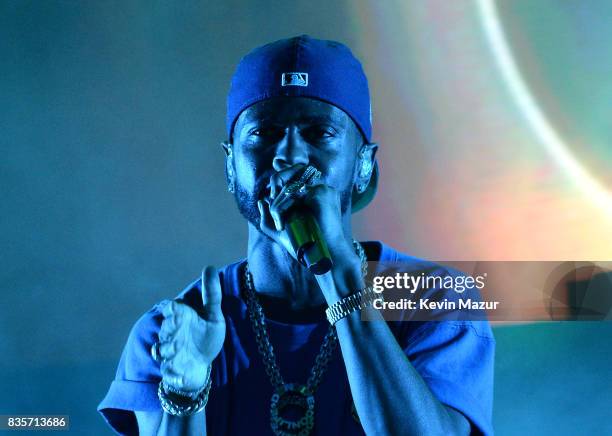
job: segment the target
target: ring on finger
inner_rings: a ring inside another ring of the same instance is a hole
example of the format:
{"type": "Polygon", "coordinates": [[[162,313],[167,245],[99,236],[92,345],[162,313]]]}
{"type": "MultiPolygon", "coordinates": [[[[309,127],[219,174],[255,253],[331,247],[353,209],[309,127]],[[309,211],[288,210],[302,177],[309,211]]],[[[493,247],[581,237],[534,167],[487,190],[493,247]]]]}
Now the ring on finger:
{"type": "Polygon", "coordinates": [[[307,185],[318,182],[321,175],[321,172],[313,166],[309,165],[304,171],[301,175],[298,180],[291,182],[285,187],[284,191],[284,197],[294,197],[298,194],[305,194],[307,185]]]}
{"type": "Polygon", "coordinates": [[[318,169],[311,165],[309,165],[304,171],[300,177],[299,182],[303,184],[311,184],[317,182],[321,175],[321,173],[318,169]]]}
{"type": "Polygon", "coordinates": [[[163,359],[160,352],[160,342],[155,342],[151,347],[150,352],[152,357],[155,362],[160,363],[164,360],[163,359]]]}
{"type": "Polygon", "coordinates": [[[299,181],[295,181],[297,182],[293,182],[285,187],[283,194],[286,197],[295,197],[296,194],[300,194],[304,192],[305,192],[306,188],[305,184],[299,181]]]}

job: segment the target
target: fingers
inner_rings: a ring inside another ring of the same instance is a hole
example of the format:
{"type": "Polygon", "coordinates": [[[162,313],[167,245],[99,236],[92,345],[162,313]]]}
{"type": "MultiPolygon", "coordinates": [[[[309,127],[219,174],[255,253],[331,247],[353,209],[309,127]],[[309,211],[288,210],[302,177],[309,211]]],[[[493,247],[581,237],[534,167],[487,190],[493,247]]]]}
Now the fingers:
{"type": "Polygon", "coordinates": [[[166,384],[178,389],[186,389],[188,385],[186,376],[181,372],[177,371],[172,360],[163,360],[160,367],[160,372],[164,381],[166,384]]]}
{"type": "Polygon", "coordinates": [[[176,333],[179,322],[181,309],[178,307],[178,303],[174,301],[165,302],[161,311],[162,315],[164,316],[159,333],[158,334],[160,341],[167,341],[171,339],[176,333]]]}
{"type": "Polygon", "coordinates": [[[307,192],[302,196],[301,200],[304,205],[305,206],[312,211],[313,215],[319,220],[324,221],[340,214],[340,193],[336,189],[324,184],[316,184],[308,187],[307,192]]]}
{"type": "Polygon", "coordinates": [[[159,351],[162,361],[170,359],[176,355],[177,349],[177,345],[176,341],[172,340],[166,341],[161,341],[159,347],[159,351]]]}
{"type": "Polygon", "coordinates": [[[176,376],[180,373],[176,370],[174,360],[173,362],[172,358],[168,358],[163,360],[160,365],[160,372],[163,374],[164,378],[168,376],[176,376]]]}
{"type": "Polygon", "coordinates": [[[206,366],[184,355],[176,355],[160,361],[160,373],[165,384],[184,391],[198,391],[205,385],[206,379],[206,366]]]}
{"type": "Polygon", "coordinates": [[[265,234],[274,239],[277,232],[275,224],[270,211],[270,204],[268,200],[259,200],[257,204],[259,209],[260,215],[260,228],[265,234]]]}
{"type": "Polygon", "coordinates": [[[177,301],[172,300],[163,303],[161,311],[164,317],[158,335],[160,343],[159,351],[162,358],[168,358],[172,354],[176,352],[176,340],[181,339],[179,335],[182,325],[191,323],[193,317],[197,316],[193,310],[188,306],[177,301]],[[174,343],[174,348],[169,348],[169,343],[174,343]]]}
{"type": "Polygon", "coordinates": [[[170,318],[176,315],[180,315],[182,308],[180,303],[174,300],[167,300],[161,304],[161,311],[162,315],[166,318],[170,318]]]}
{"type": "Polygon", "coordinates": [[[205,319],[213,321],[222,319],[221,305],[222,295],[220,281],[218,271],[212,266],[207,266],[202,273],[202,298],[204,310],[204,315],[205,319]]]}
{"type": "Polygon", "coordinates": [[[162,376],[165,383],[178,389],[184,389],[185,385],[184,376],[174,372],[163,371],[162,376]]]}
{"type": "Polygon", "coordinates": [[[270,206],[270,214],[273,220],[276,231],[280,231],[284,229],[283,217],[286,211],[292,207],[295,203],[300,201],[307,193],[310,187],[309,185],[303,185],[300,189],[296,191],[292,183],[291,183],[284,186],[277,197],[275,198],[270,206]]]}
{"type": "Polygon", "coordinates": [[[151,356],[156,363],[161,363],[176,356],[179,347],[175,338],[171,337],[165,339],[161,339],[161,333],[160,335],[160,339],[152,345],[150,350],[151,356]]]}
{"type": "Polygon", "coordinates": [[[335,204],[339,204],[339,197],[335,198],[336,191],[324,184],[310,185],[305,185],[299,190],[286,196],[284,192],[289,192],[292,188],[290,184],[285,186],[269,207],[269,213],[273,221],[275,231],[282,231],[284,228],[284,214],[297,203],[299,203],[312,210],[316,217],[319,215],[325,205],[331,203],[332,209],[335,204]]]}
{"type": "MultiPolygon", "coordinates": [[[[189,306],[176,300],[162,302],[157,307],[164,317],[158,333],[158,342],[151,347],[151,354],[154,360],[159,363],[160,371],[162,378],[167,385],[188,391],[198,389],[205,384],[205,377],[201,370],[205,363],[213,360],[206,356],[218,353],[218,348],[206,354],[206,347],[215,342],[215,338],[211,336],[214,328],[221,323],[208,322],[215,318],[217,309],[222,320],[220,305],[221,301],[221,291],[218,273],[212,266],[203,271],[202,299],[206,302],[204,313],[199,313],[189,306]],[[210,328],[205,327],[208,323],[210,328]]],[[[224,333],[224,323],[222,328],[224,333]]]]}
{"type": "Polygon", "coordinates": [[[267,218],[266,210],[269,210],[269,214],[272,219],[272,226],[267,220],[263,220],[262,231],[272,229],[277,232],[284,230],[283,213],[290,208],[302,197],[306,194],[307,183],[311,183],[314,181],[312,173],[318,171],[313,167],[308,167],[303,164],[297,164],[273,174],[270,178],[270,200],[267,204],[257,205],[260,209],[260,214],[263,218],[267,218]],[[303,187],[296,191],[296,184],[303,187]],[[310,168],[313,172],[308,172],[310,168]],[[306,177],[303,182],[301,180],[306,177]]]}
{"type": "Polygon", "coordinates": [[[273,174],[270,178],[270,198],[275,199],[282,189],[284,185],[294,178],[297,174],[303,170],[306,165],[302,164],[298,164],[282,170],[273,174]]]}
{"type": "Polygon", "coordinates": [[[281,191],[280,195],[276,197],[272,204],[268,207],[270,216],[273,221],[275,231],[282,231],[284,228],[283,215],[289,208],[295,204],[295,198],[288,195],[284,195],[284,191],[281,191]]]}

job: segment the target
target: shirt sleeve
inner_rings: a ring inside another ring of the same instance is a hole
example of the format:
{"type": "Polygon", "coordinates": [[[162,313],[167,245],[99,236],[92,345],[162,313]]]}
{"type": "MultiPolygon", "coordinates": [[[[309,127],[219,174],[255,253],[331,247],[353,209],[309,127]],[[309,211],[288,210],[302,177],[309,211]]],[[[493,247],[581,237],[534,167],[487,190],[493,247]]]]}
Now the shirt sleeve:
{"type": "Polygon", "coordinates": [[[430,321],[420,325],[404,341],[403,349],[417,371],[422,377],[432,392],[440,402],[462,413],[470,422],[473,435],[493,435],[492,422],[493,386],[495,342],[489,323],[485,321],[430,321]]]}
{"type": "Polygon", "coordinates": [[[156,411],[161,409],[157,395],[158,384],[161,379],[159,365],[152,358],[150,351],[152,344],[158,340],[158,333],[161,326],[162,316],[155,307],[143,315],[134,325],[130,333],[119,362],[115,378],[111,384],[109,390],[97,409],[116,433],[123,435],[138,435],[138,427],[134,411],[156,411]]]}

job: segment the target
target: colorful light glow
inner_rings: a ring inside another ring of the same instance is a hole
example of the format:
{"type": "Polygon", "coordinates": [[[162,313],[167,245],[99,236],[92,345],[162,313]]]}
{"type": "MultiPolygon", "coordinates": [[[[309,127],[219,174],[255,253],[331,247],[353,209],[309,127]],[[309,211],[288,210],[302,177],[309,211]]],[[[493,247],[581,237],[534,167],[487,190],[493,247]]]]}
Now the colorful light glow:
{"type": "Polygon", "coordinates": [[[500,72],[513,98],[543,147],[547,150],[557,163],[592,202],[612,217],[612,196],[578,161],[562,138],[548,119],[533,97],[513,57],[509,45],[506,40],[497,11],[494,0],[477,0],[478,9],[485,36],[500,72]]]}
{"type": "MultiPolygon", "coordinates": [[[[372,84],[375,140],[380,143],[381,185],[373,206],[360,215],[357,224],[371,238],[382,239],[414,255],[439,260],[608,260],[612,258],[612,230],[609,168],[612,162],[606,146],[607,125],[601,121],[606,109],[603,102],[612,83],[600,73],[610,64],[593,50],[584,50],[578,41],[564,49],[556,45],[582,37],[595,42],[609,34],[600,21],[594,22],[595,35],[585,35],[584,17],[570,7],[524,1],[492,4],[498,9],[481,11],[479,3],[434,0],[426,2],[367,2],[367,7],[354,9],[362,57],[372,84]],[[505,48],[505,62],[492,48],[490,26],[497,25],[497,48],[505,48]],[[500,62],[514,66],[515,90],[509,88],[508,69],[500,68],[500,62]]],[[[598,17],[609,10],[600,5],[598,17]]]]}

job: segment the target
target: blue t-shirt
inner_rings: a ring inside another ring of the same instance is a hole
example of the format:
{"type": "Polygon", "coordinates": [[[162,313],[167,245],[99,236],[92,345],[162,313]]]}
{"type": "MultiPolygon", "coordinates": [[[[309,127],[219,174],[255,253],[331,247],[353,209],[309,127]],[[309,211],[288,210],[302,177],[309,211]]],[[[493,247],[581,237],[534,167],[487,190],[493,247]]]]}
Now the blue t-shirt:
{"type": "MultiPolygon", "coordinates": [[[[459,411],[470,421],[473,434],[492,434],[493,370],[495,343],[488,321],[388,321],[390,329],[412,364],[440,402],[459,411]]],[[[215,436],[238,435],[272,435],[270,424],[270,400],[273,390],[259,354],[240,287],[245,259],[220,269],[222,292],[222,310],[226,320],[226,338],[222,349],[212,365],[212,387],[206,409],[207,433],[215,436]]],[[[137,435],[138,428],[134,411],[160,411],[161,407],[157,395],[157,388],[161,379],[159,365],[150,356],[150,347],[156,342],[163,317],[156,305],[138,320],[131,331],[119,363],[115,379],[98,409],[109,424],[118,434],[137,435]]],[[[286,314],[275,312],[273,305],[263,305],[270,338],[284,381],[305,384],[329,326],[322,307],[298,322],[286,319],[286,314]]],[[[363,435],[364,431],[352,416],[352,401],[346,372],[338,346],[315,395],[315,435],[363,435]]],[[[447,268],[399,253],[381,242],[363,242],[368,260],[390,263],[398,262],[418,268],[437,269],[440,275],[454,274],[447,268]]],[[[197,309],[202,307],[200,278],[187,287],[178,297],[183,302],[197,309]]]]}

